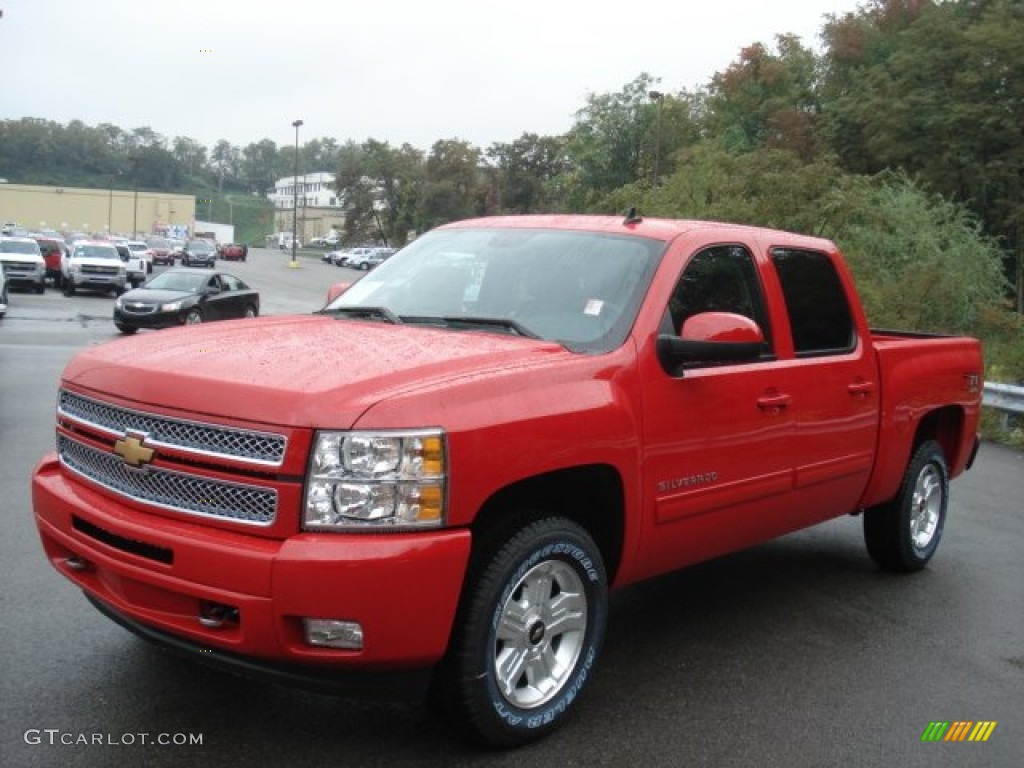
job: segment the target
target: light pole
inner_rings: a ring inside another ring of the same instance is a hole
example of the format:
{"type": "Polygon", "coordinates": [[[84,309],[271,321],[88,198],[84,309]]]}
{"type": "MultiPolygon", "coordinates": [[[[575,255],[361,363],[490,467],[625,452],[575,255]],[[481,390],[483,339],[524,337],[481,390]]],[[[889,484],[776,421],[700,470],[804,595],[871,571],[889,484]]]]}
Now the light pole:
{"type": "Polygon", "coordinates": [[[138,157],[132,159],[133,179],[133,225],[132,236],[134,240],[138,235],[137,220],[138,190],[138,157]]]}
{"type": "Polygon", "coordinates": [[[110,178],[108,206],[108,211],[107,234],[108,236],[112,234],[112,211],[113,187],[115,175],[111,173],[110,178]]]}
{"type": "Polygon", "coordinates": [[[293,186],[293,218],[292,227],[291,260],[288,266],[296,269],[299,265],[297,259],[297,210],[299,155],[299,129],[303,124],[303,120],[299,119],[291,123],[295,129],[294,173],[293,186]]]}
{"type": "Polygon", "coordinates": [[[650,98],[657,101],[656,136],[655,158],[653,178],[653,187],[659,186],[660,166],[661,125],[662,119],[662,111],[664,99],[664,93],[652,90],[648,93],[650,98]]]}

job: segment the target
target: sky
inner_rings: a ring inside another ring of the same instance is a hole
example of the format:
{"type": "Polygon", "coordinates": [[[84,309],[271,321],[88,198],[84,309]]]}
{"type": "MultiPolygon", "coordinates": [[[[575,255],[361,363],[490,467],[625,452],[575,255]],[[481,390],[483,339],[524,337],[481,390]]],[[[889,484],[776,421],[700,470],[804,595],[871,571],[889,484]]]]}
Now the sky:
{"type": "Polygon", "coordinates": [[[819,34],[829,14],[840,16],[859,7],[857,0],[714,0],[698,3],[685,1],[525,0],[503,3],[461,0],[0,0],[0,119],[41,118],[64,124],[77,119],[92,127],[107,122],[129,131],[146,126],[168,139],[185,135],[211,148],[221,138],[239,147],[268,138],[280,145],[295,144],[295,120],[303,120],[298,142],[327,137],[360,143],[369,138],[426,150],[438,139],[462,139],[482,149],[530,133],[555,136],[568,130],[590,94],[616,93],[643,72],[658,79],[657,89],[669,93],[699,88],[737,59],[741,49],[757,41],[771,46],[779,33],[797,34],[808,47],[820,48],[819,34]]]}

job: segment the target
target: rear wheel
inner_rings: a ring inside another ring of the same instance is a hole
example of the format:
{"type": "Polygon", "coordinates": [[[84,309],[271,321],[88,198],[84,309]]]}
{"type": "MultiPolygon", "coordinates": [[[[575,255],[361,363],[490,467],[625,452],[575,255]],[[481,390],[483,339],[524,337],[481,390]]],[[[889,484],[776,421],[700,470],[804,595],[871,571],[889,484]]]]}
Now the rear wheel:
{"type": "Polygon", "coordinates": [[[247,305],[245,312],[245,318],[255,318],[258,313],[256,308],[252,305],[247,305]]]}
{"type": "Polygon", "coordinates": [[[934,441],[926,441],[917,448],[907,468],[898,494],[890,503],[866,510],[864,517],[864,534],[869,555],[878,565],[887,570],[905,572],[921,570],[935,553],[942,535],[949,501],[948,468],[941,446],[934,441]]]}
{"type": "Polygon", "coordinates": [[[455,727],[463,729],[470,738],[485,745],[508,747],[539,739],[561,724],[592,674],[603,639],[607,616],[607,583],[600,552],[587,532],[571,520],[554,517],[534,521],[493,547],[478,554],[459,609],[449,653],[439,669],[434,692],[455,727]]]}

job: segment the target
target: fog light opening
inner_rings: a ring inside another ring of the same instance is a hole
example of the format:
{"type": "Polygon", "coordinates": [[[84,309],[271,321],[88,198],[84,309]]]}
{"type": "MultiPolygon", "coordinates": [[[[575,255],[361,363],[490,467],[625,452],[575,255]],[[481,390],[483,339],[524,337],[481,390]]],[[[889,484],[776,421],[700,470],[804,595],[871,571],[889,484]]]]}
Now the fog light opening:
{"type": "Polygon", "coordinates": [[[362,626],[357,622],[332,619],[311,619],[307,618],[303,620],[305,639],[308,645],[349,650],[362,650],[364,639],[362,626]]]}
{"type": "Polygon", "coordinates": [[[64,562],[66,566],[72,570],[81,572],[86,571],[91,569],[91,563],[84,558],[77,556],[71,556],[66,558],[64,562]]]}

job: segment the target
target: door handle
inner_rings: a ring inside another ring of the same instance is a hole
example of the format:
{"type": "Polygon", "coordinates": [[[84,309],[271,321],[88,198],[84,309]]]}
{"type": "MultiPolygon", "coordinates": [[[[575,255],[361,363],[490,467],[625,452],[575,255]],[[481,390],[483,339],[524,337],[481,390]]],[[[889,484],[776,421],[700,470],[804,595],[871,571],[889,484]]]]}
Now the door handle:
{"type": "Polygon", "coordinates": [[[760,409],[774,413],[777,413],[791,405],[792,397],[787,394],[774,393],[764,395],[758,398],[757,405],[760,409]]]}
{"type": "Polygon", "coordinates": [[[875,387],[873,382],[860,381],[848,385],[848,391],[851,396],[858,397],[869,397],[873,392],[875,387]]]}

